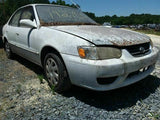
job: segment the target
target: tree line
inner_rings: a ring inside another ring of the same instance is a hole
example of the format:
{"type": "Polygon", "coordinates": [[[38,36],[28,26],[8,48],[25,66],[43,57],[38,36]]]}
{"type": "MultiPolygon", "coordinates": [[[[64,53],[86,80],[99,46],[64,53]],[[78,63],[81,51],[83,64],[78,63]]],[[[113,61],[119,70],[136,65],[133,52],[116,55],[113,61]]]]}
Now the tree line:
{"type": "Polygon", "coordinates": [[[63,5],[76,8],[77,7],[73,4],[66,4],[66,2],[62,0],[57,0],[50,3],[49,0],[2,0],[2,3],[0,3],[0,25],[2,25],[6,23],[9,18],[13,13],[14,11],[20,7],[28,4],[41,3],[48,4],[52,4],[63,5]]]}
{"type": "MultiPolygon", "coordinates": [[[[116,16],[118,15],[108,16],[109,15],[99,17],[94,14],[96,13],[87,12],[83,12],[86,14],[98,23],[101,24],[103,24],[105,22],[111,22],[112,25],[129,25],[146,24],[160,24],[160,15],[142,14],[132,14],[129,16],[116,16]]],[[[0,25],[2,25],[6,23],[6,22],[15,10],[22,6],[29,4],[38,3],[55,4],[68,6],[76,8],[77,7],[73,4],[66,4],[66,2],[62,0],[57,0],[50,3],[49,0],[1,0],[4,2],[0,3],[0,25]]]]}
{"type": "Polygon", "coordinates": [[[143,14],[132,14],[129,16],[122,16],[118,17],[117,15],[109,16],[108,15],[99,17],[95,16],[95,14],[93,13],[85,12],[85,14],[86,14],[94,20],[99,23],[102,24],[105,22],[109,22],[113,25],[131,25],[146,24],[160,24],[160,15],[143,14]]]}

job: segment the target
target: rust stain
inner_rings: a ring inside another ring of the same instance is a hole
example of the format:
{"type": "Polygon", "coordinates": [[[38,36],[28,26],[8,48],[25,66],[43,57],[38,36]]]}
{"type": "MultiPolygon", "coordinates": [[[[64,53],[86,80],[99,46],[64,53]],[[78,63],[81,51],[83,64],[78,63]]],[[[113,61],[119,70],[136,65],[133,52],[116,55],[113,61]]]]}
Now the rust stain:
{"type": "Polygon", "coordinates": [[[110,42],[115,46],[128,46],[136,44],[140,44],[139,43],[135,41],[135,42],[128,41],[126,40],[122,40],[122,42],[121,43],[117,43],[114,41],[108,41],[110,42]]]}
{"type": "MultiPolygon", "coordinates": [[[[56,25],[58,26],[53,26],[51,27],[52,29],[63,30],[64,32],[71,33],[71,34],[79,36],[86,39],[87,40],[95,44],[96,45],[107,45],[124,46],[128,46],[133,45],[140,44],[148,42],[150,42],[150,38],[143,34],[127,30],[115,28],[108,28],[101,26],[92,25],[88,26],[87,25],[73,26],[60,26],[56,25]]],[[[63,25],[62,23],[61,25],[63,25]]]]}
{"type": "Polygon", "coordinates": [[[69,23],[57,22],[53,22],[47,23],[40,21],[41,26],[54,26],[67,25],[97,25],[99,24],[87,23],[69,23]]]}

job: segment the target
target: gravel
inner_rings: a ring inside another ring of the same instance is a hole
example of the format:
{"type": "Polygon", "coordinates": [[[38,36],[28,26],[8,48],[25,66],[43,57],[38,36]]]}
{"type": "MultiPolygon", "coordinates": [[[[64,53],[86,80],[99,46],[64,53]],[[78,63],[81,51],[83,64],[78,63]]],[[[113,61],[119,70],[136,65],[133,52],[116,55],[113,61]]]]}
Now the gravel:
{"type": "Polygon", "coordinates": [[[18,56],[17,56],[12,60],[7,59],[3,50],[0,48],[0,119],[4,120],[13,119],[17,120],[20,119],[31,120],[29,119],[40,120],[38,119],[47,120],[67,119],[74,120],[86,120],[90,119],[95,120],[99,119],[102,120],[112,119],[119,120],[123,119],[124,120],[160,120],[160,57],[156,65],[156,68],[152,74],[145,79],[135,84],[120,89],[104,92],[98,92],[87,90],[83,88],[73,86],[71,90],[63,94],[54,93],[48,86],[47,82],[43,79],[42,81],[38,79],[38,75],[43,75],[43,71],[41,68],[18,56]]]}

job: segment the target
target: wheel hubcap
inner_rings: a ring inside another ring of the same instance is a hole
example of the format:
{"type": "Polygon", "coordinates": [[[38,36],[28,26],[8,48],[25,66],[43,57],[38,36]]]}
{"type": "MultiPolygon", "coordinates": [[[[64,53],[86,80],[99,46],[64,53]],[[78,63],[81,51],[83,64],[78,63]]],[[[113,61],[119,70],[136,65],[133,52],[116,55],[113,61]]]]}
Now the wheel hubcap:
{"type": "Polygon", "coordinates": [[[48,79],[51,84],[57,85],[58,83],[59,78],[58,67],[54,59],[52,58],[48,58],[46,62],[46,67],[45,65],[46,69],[46,74],[48,79]]]}

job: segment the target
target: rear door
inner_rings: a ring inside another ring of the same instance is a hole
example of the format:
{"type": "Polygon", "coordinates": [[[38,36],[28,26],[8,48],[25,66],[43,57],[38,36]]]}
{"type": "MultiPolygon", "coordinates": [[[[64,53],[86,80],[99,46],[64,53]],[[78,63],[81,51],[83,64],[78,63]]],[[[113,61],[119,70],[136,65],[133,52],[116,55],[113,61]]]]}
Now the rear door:
{"type": "MultiPolygon", "coordinates": [[[[21,9],[19,10],[14,14],[9,22],[7,27],[6,30],[7,39],[10,44],[11,44],[11,48],[13,49],[16,44],[17,29],[19,25],[20,15],[21,17],[22,10],[21,9]]],[[[14,53],[14,50],[13,51],[14,53]]]]}

